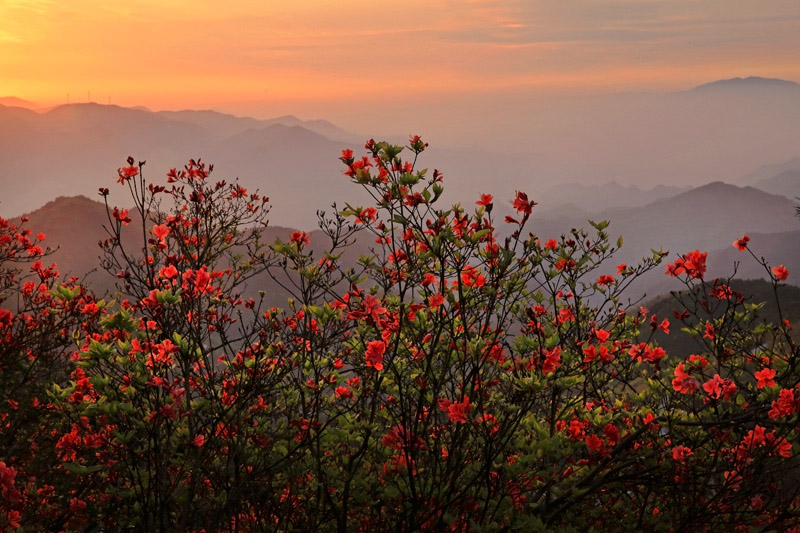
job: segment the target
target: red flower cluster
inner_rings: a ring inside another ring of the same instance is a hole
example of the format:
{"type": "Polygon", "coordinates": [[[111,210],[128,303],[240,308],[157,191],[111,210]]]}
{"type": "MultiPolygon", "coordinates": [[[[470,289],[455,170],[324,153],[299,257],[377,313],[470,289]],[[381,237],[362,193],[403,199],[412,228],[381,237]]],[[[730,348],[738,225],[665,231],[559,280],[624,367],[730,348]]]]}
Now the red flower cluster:
{"type": "Polygon", "coordinates": [[[372,367],[379,371],[383,370],[383,357],[386,350],[386,344],[381,340],[367,342],[367,348],[365,354],[365,360],[368,367],[372,367]]]}
{"type": "Polygon", "coordinates": [[[779,282],[785,282],[789,275],[789,271],[782,264],[777,267],[773,267],[772,272],[775,277],[779,282]]]}
{"type": "Polygon", "coordinates": [[[447,416],[452,423],[459,424],[465,424],[472,408],[472,406],[467,397],[464,397],[461,402],[454,402],[447,399],[441,398],[438,403],[439,407],[447,416]]]}
{"type": "Polygon", "coordinates": [[[702,280],[706,270],[706,264],[707,252],[701,252],[697,250],[688,253],[683,257],[679,257],[674,263],[667,265],[666,273],[672,276],[677,276],[685,272],[690,278],[694,278],[702,280]]]}

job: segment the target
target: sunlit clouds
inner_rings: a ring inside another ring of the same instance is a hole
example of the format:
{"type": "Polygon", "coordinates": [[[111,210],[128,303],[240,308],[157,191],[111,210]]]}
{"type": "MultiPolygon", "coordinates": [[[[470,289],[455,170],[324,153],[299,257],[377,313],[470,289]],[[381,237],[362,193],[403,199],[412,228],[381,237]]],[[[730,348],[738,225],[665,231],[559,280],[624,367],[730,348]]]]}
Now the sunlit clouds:
{"type": "Polygon", "coordinates": [[[0,96],[14,95],[48,105],[87,100],[161,108],[210,107],[257,115],[291,112],[300,114],[342,116],[345,108],[379,109],[392,103],[413,107],[415,101],[526,89],[553,92],[665,91],[682,89],[718,78],[752,75],[800,80],[800,3],[777,1],[637,1],[611,0],[543,1],[513,0],[479,1],[448,0],[392,2],[347,0],[310,2],[143,0],[126,1],[72,0],[68,2],[6,0],[0,4],[0,96]]]}

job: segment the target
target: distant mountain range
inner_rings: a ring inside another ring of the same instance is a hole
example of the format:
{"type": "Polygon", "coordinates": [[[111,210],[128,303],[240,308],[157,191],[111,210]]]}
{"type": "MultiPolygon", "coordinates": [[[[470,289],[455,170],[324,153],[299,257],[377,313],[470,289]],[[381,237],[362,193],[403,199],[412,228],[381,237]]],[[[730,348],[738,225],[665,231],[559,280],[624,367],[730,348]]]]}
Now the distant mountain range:
{"type": "MultiPolygon", "coordinates": [[[[800,288],[792,285],[778,287],[777,294],[781,304],[779,313],[772,284],[762,280],[749,280],[739,279],[730,284],[733,290],[741,292],[748,303],[765,304],[757,313],[757,321],[778,324],[783,319],[789,320],[793,327],[792,335],[796,342],[798,338],[797,327],[800,322],[800,288]]],[[[693,337],[681,330],[682,324],[675,319],[673,312],[682,310],[673,295],[663,295],[645,302],[645,307],[660,320],[667,318],[671,323],[670,334],[666,334],[661,331],[654,332],[653,339],[671,355],[685,358],[694,353],[699,353],[708,350],[710,341],[701,336],[693,337]]],[[[722,307],[711,313],[704,313],[699,309],[701,324],[712,317],[719,318],[722,313],[722,307]]],[[[691,317],[687,323],[693,327],[697,327],[698,321],[691,317]]],[[[645,326],[643,330],[644,337],[650,337],[650,328],[645,326]]],[[[685,299],[688,295],[685,289],[681,294],[685,299]]],[[[713,297],[710,305],[715,304],[713,297]]]]}
{"type": "Polygon", "coordinates": [[[689,187],[680,187],[661,185],[646,189],[642,189],[635,185],[625,186],[613,181],[599,185],[586,185],[574,182],[561,184],[546,190],[536,198],[542,211],[553,212],[561,212],[584,211],[588,214],[597,213],[610,208],[639,207],[657,200],[669,198],[689,189],[689,187]],[[564,209],[564,205],[569,205],[570,209],[564,209]]]}
{"type": "MultiPolygon", "coordinates": [[[[548,239],[578,227],[590,228],[585,220],[610,220],[608,231],[614,239],[618,236],[623,236],[623,246],[615,260],[630,264],[649,254],[649,250],[662,248],[671,252],[667,260],[671,263],[678,255],[697,249],[708,251],[709,277],[733,275],[735,262],[740,260],[739,277],[754,278],[765,277],[765,272],[749,255],[737,252],[730,243],[746,233],[751,237],[751,248],[757,255],[767,258],[773,265],[782,264],[799,274],[789,282],[798,283],[800,279],[800,221],[794,215],[795,204],[784,196],[771,194],[753,187],[741,187],[720,182],[714,182],[636,207],[612,208],[593,213],[560,210],[534,211],[531,230],[542,239],[548,239]]],[[[635,288],[652,296],[680,288],[678,281],[664,276],[664,269],[660,268],[641,279],[635,288]]]]}
{"type": "MultiPolygon", "coordinates": [[[[79,194],[93,196],[99,187],[113,185],[116,171],[128,155],[148,162],[145,171],[150,180],[160,181],[169,168],[182,166],[190,158],[199,158],[215,164],[217,178],[231,180],[238,176],[246,188],[257,189],[272,199],[272,220],[279,224],[307,229],[316,227],[316,210],[330,208],[330,203],[365,202],[370,198],[357,186],[351,185],[338,158],[345,147],[361,151],[365,140],[324,120],[304,121],[292,116],[261,120],[208,111],[159,112],[92,103],[64,105],[39,113],[20,107],[0,106],[0,215],[8,217],[35,209],[49,198],[79,194]]],[[[421,166],[430,161],[445,171],[451,185],[445,194],[453,200],[471,201],[487,190],[486,178],[502,169],[518,177],[531,168],[531,161],[467,148],[460,150],[433,148],[423,158],[421,166]]],[[[507,184],[503,196],[510,198],[515,187],[507,184]]],[[[493,180],[494,193],[503,186],[493,180]]]]}
{"type": "MultiPolygon", "coordinates": [[[[25,215],[29,219],[26,225],[36,233],[41,232],[46,236],[44,243],[51,250],[44,260],[47,264],[57,263],[61,274],[67,276],[75,275],[82,279],[97,293],[113,295],[117,290],[115,277],[100,268],[101,250],[98,243],[109,237],[104,228],[108,221],[105,205],[100,202],[81,196],[60,197],[25,215]]],[[[256,296],[259,290],[266,291],[266,303],[270,306],[285,307],[287,294],[276,281],[265,274],[249,280],[247,296],[256,296]]],[[[141,220],[133,210],[130,214],[132,220],[129,226],[123,228],[123,237],[129,250],[141,249],[141,234],[136,229],[141,220]]],[[[363,242],[356,242],[342,255],[342,261],[350,265],[355,265],[359,255],[369,253],[370,239],[363,242]]],[[[293,228],[274,226],[262,231],[262,241],[273,244],[278,237],[287,243],[293,228]]],[[[328,242],[320,230],[309,233],[311,243],[307,250],[320,258],[328,242]]]]}
{"type": "MultiPolygon", "coordinates": [[[[621,234],[625,239],[625,247],[637,255],[654,247],[662,247],[678,253],[685,247],[711,249],[728,244],[740,235],[747,233],[774,233],[800,229],[800,222],[794,216],[794,204],[787,198],[769,193],[750,187],[741,187],[721,182],[715,182],[690,189],[670,197],[659,199],[639,207],[610,208],[595,214],[593,220],[611,220],[610,231],[614,234],[621,234]]],[[[533,221],[543,231],[537,231],[543,238],[558,234],[572,227],[586,226],[583,217],[572,216],[568,211],[556,214],[551,211],[538,214],[534,212],[533,221]]]]}
{"type": "Polygon", "coordinates": [[[752,76],[744,78],[739,77],[728,79],[715,81],[698,86],[690,90],[692,92],[698,92],[724,90],[739,90],[743,88],[772,89],[779,89],[795,91],[800,91],[800,84],[792,81],[779,79],[752,76]]]}
{"type": "MultiPolygon", "coordinates": [[[[730,274],[734,261],[741,260],[740,272],[752,277],[762,275],[728,244],[742,234],[750,234],[755,252],[800,274],[800,223],[794,216],[794,198],[800,195],[800,84],[761,78],[736,78],[703,85],[691,90],[604,109],[572,125],[551,124],[543,137],[535,129],[508,153],[495,153],[481,147],[444,148],[434,145],[420,158],[420,166],[441,169],[445,176],[445,204],[458,201],[470,206],[483,191],[495,194],[497,220],[514,211],[507,202],[517,189],[526,191],[537,203],[530,230],[543,238],[554,237],[574,227],[587,227],[586,219],[611,220],[610,234],[625,237],[618,262],[630,262],[661,246],[674,254],[699,249],[708,250],[710,275],[730,274]],[[723,161],[734,170],[723,176],[704,174],[713,161],[723,161]],[[585,180],[567,180],[580,165],[589,165],[585,180]],[[590,158],[601,151],[608,162],[605,167],[590,158]],[[693,169],[695,178],[687,186],[685,169],[693,169]]],[[[34,103],[10,97],[0,99],[0,215],[8,218],[32,211],[31,225],[63,248],[53,257],[77,274],[95,266],[104,213],[92,199],[100,186],[112,189],[111,202],[126,206],[127,193],[115,184],[116,170],[128,155],[146,161],[145,176],[159,182],[167,170],[195,157],[216,164],[214,178],[230,180],[238,176],[249,190],[258,188],[272,200],[271,220],[278,231],[316,228],[316,210],[329,208],[331,202],[369,205],[370,196],[343,176],[339,157],[343,147],[359,151],[365,140],[325,120],[303,120],[290,115],[264,120],[209,111],[163,111],[94,104],[71,104],[36,112],[34,103]],[[42,207],[48,199],[63,197],[42,207]]],[[[676,287],[660,271],[641,281],[641,289],[653,295],[676,287]]]]}
{"type": "MultiPolygon", "coordinates": [[[[618,263],[631,264],[654,248],[662,247],[672,252],[666,261],[673,262],[677,254],[699,249],[709,251],[707,278],[732,275],[738,262],[738,278],[764,278],[764,271],[751,256],[733,249],[731,243],[745,233],[751,237],[751,249],[759,256],[766,257],[772,265],[783,264],[791,271],[790,284],[800,281],[800,222],[793,215],[793,203],[786,198],[752,188],[720,183],[712,183],[638,207],[608,210],[590,217],[594,220],[609,219],[612,223],[608,230],[614,241],[618,235],[624,236],[623,248],[601,273],[613,273],[618,263]]],[[[64,273],[82,275],[97,267],[99,254],[98,242],[106,237],[102,226],[107,221],[104,205],[85,197],[61,197],[28,214],[28,226],[47,235],[46,244],[60,247],[47,260],[57,262],[64,273]]],[[[543,240],[558,236],[574,227],[590,228],[584,217],[569,213],[539,213],[536,209],[529,229],[543,240]]],[[[644,293],[653,296],[682,288],[680,283],[664,274],[665,264],[639,280],[629,295],[634,298],[644,293]]],[[[283,305],[286,294],[266,276],[253,282],[254,289],[267,289],[271,305],[283,305]]],[[[87,279],[100,292],[113,290],[115,280],[105,272],[94,272],[87,279]]],[[[365,238],[344,257],[345,264],[354,264],[358,255],[368,251],[372,239],[365,238]]],[[[276,225],[265,237],[269,243],[279,236],[286,241],[292,229],[276,225]]],[[[312,248],[319,256],[326,241],[320,231],[311,234],[312,248]]],[[[497,208],[498,229],[505,232],[506,226],[499,221],[512,210],[501,203],[497,208]]]]}
{"type": "MultiPolygon", "coordinates": [[[[792,197],[793,181],[759,184],[785,170],[800,170],[800,164],[776,167],[800,155],[800,86],[793,82],[753,77],[719,81],[669,95],[631,96],[579,103],[551,116],[520,108],[516,116],[527,117],[513,143],[505,145],[502,153],[489,148],[491,139],[476,137],[470,147],[447,147],[445,142],[430,138],[431,146],[419,163],[445,172],[447,201],[471,203],[480,193],[491,192],[498,198],[512,198],[515,190],[524,190],[540,201],[540,209],[558,211],[565,203],[593,214],[614,207],[637,207],[715,180],[757,187],[792,197]],[[741,173],[762,166],[758,179],[751,179],[741,173]]],[[[42,110],[37,104],[13,97],[0,98],[0,216],[13,216],[36,208],[49,198],[81,194],[91,197],[99,187],[112,183],[115,170],[128,155],[148,161],[147,176],[155,179],[192,157],[214,163],[220,178],[240,177],[247,188],[258,188],[273,200],[272,218],[276,223],[308,229],[315,227],[316,209],[328,209],[331,202],[365,202],[368,198],[344,179],[338,157],[342,148],[360,149],[365,139],[324,120],[303,120],[291,115],[262,120],[205,110],[162,111],[95,104],[73,104],[42,110]]],[[[372,132],[380,140],[383,132],[372,132]]]]}
{"type": "Polygon", "coordinates": [[[41,107],[37,104],[20,98],[11,96],[12,97],[0,97],[0,105],[7,106],[20,107],[30,109],[37,109],[41,107]]]}

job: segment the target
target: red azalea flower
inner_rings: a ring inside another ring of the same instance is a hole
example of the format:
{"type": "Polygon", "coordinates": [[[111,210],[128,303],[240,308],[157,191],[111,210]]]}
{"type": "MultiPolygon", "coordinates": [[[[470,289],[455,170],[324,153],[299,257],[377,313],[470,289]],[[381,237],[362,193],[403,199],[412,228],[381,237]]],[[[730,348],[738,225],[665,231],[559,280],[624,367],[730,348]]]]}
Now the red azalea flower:
{"type": "Polygon", "coordinates": [[[788,269],[786,269],[784,265],[780,265],[777,267],[772,267],[772,271],[778,281],[785,282],[788,277],[789,273],[788,269]]]}
{"type": "Polygon", "coordinates": [[[437,308],[441,306],[444,302],[444,297],[440,292],[430,297],[429,297],[429,303],[431,308],[437,308]]]}
{"type": "Polygon", "coordinates": [[[569,258],[563,258],[558,260],[555,264],[557,272],[568,271],[576,267],[577,263],[573,259],[569,258]]]}
{"type": "Polygon", "coordinates": [[[126,209],[119,209],[114,206],[112,214],[115,219],[119,221],[124,225],[128,225],[131,221],[131,219],[129,216],[129,211],[126,209]]]}
{"type": "Polygon", "coordinates": [[[117,182],[121,184],[125,183],[133,177],[134,177],[139,173],[138,167],[131,165],[130,166],[124,167],[118,169],[118,177],[117,182]]]}
{"type": "Polygon", "coordinates": [[[600,286],[606,286],[614,282],[615,281],[613,276],[609,275],[602,275],[597,279],[597,284],[600,286]]]}
{"type": "Polygon", "coordinates": [[[544,350],[545,359],[542,366],[542,373],[545,375],[558,369],[561,365],[561,348],[557,346],[551,350],[544,350]]]}
{"type": "Polygon", "coordinates": [[[464,268],[461,274],[461,280],[464,285],[468,287],[481,287],[485,285],[486,281],[484,277],[474,266],[469,265],[464,268]]]}
{"type": "Polygon", "coordinates": [[[465,396],[461,402],[452,402],[446,399],[439,399],[439,408],[444,411],[452,423],[457,423],[465,424],[467,420],[467,417],[471,409],[471,404],[465,396]]]}
{"type": "Polygon", "coordinates": [[[481,194],[481,196],[480,200],[475,203],[480,206],[487,207],[487,208],[492,205],[493,199],[493,195],[489,194],[481,194]]]}
{"type": "Polygon", "coordinates": [[[526,193],[519,191],[516,192],[516,197],[513,202],[513,206],[519,213],[523,213],[526,215],[530,215],[532,211],[532,207],[537,203],[529,200],[526,193]]]}
{"type": "Polygon", "coordinates": [[[171,232],[170,228],[164,224],[160,225],[157,225],[153,227],[152,231],[154,235],[158,238],[161,243],[163,243],[165,239],[171,232]]]}
{"type": "Polygon", "coordinates": [[[353,395],[352,390],[347,387],[340,386],[335,389],[335,393],[337,398],[350,399],[353,395]]]}
{"type": "Polygon", "coordinates": [[[594,332],[595,335],[600,342],[606,342],[610,336],[610,334],[607,330],[601,329],[595,329],[594,332]]]}
{"type": "Polygon", "coordinates": [[[377,211],[375,207],[370,207],[360,211],[356,216],[354,222],[358,224],[360,223],[363,224],[367,222],[375,221],[377,215],[377,211]]]}
{"type": "Polygon", "coordinates": [[[669,275],[675,277],[685,272],[690,277],[702,280],[706,270],[706,264],[707,252],[701,252],[697,250],[688,253],[683,257],[677,258],[674,263],[667,265],[666,272],[669,275]]]}
{"type": "Polygon", "coordinates": [[[160,269],[159,275],[166,279],[172,279],[178,275],[178,271],[174,265],[169,265],[168,267],[164,267],[160,269]]]}
{"type": "Polygon", "coordinates": [[[299,244],[310,245],[310,240],[306,232],[302,231],[293,231],[290,237],[290,241],[299,244]]]}
{"type": "Polygon", "coordinates": [[[590,435],[585,438],[585,444],[588,450],[599,455],[604,456],[607,454],[605,442],[601,438],[596,435],[590,435]]]}
{"type": "Polygon", "coordinates": [[[773,369],[766,368],[759,371],[754,374],[757,380],[757,388],[761,389],[765,387],[774,387],[776,383],[773,379],[777,372],[773,369]]]}
{"type": "Polygon", "coordinates": [[[685,461],[688,457],[692,455],[692,450],[685,446],[676,446],[672,451],[672,456],[673,460],[677,462],[681,462],[685,461]]]}
{"type": "Polygon", "coordinates": [[[736,391],[736,385],[729,379],[724,379],[719,376],[719,374],[715,374],[715,376],[703,384],[703,388],[712,399],[719,399],[721,398],[726,401],[729,401],[733,396],[736,391]]]}
{"type": "Polygon", "coordinates": [[[379,371],[383,370],[383,356],[387,347],[384,342],[380,340],[376,340],[374,341],[370,341],[367,345],[367,349],[365,354],[365,358],[367,366],[372,367],[379,371]]]}
{"type": "Polygon", "coordinates": [[[698,383],[696,379],[684,371],[684,363],[679,363],[675,370],[675,377],[672,381],[673,389],[682,394],[688,394],[696,390],[698,383]]]}

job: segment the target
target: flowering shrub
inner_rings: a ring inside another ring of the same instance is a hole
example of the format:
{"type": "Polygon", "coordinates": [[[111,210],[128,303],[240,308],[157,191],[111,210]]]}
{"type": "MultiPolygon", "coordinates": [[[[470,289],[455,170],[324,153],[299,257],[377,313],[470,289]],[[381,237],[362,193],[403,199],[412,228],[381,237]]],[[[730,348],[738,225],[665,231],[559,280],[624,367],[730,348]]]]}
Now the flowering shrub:
{"type": "MultiPolygon", "coordinates": [[[[788,529],[798,521],[798,350],[787,323],[761,324],[756,306],[731,288],[729,280],[705,280],[707,254],[698,250],[680,257],[665,269],[688,285],[674,317],[656,317],[625,299],[630,283],[660,265],[665,253],[658,251],[635,265],[607,266],[621,242],[610,242],[607,221],[560,236],[536,236],[527,229],[536,203],[520,191],[511,202],[513,213],[496,221],[494,197],[484,193],[473,206],[440,206],[443,174],[419,169],[415,161],[428,145],[412,136],[405,161],[402,147],[369,140],[362,158],[343,150],[344,175],[373,195],[374,206],[349,205],[321,224],[321,233],[293,232],[287,241],[262,242],[268,200],[235,184],[211,180],[212,169],[198,160],[168,174],[166,185],[149,184],[132,158],[117,176],[132,196],[134,213],[109,205],[104,267],[120,280],[116,304],[94,300],[85,290],[49,280],[46,320],[64,321],[52,338],[75,339],[71,357],[64,341],[43,347],[24,335],[19,349],[36,356],[59,355],[61,373],[43,377],[50,407],[30,427],[46,449],[24,454],[11,447],[0,467],[3,527],[80,530],[339,530],[647,530],[788,529]],[[697,339],[698,351],[685,359],[675,357],[653,342],[655,332],[669,333],[680,324],[697,339]],[[290,296],[284,309],[268,308],[247,283],[266,275],[280,284],[290,296]],[[370,253],[347,265],[342,254],[358,240],[373,242],[370,253]],[[52,464],[46,487],[29,466],[42,456],[52,464]],[[317,258],[309,249],[317,238],[326,241],[317,258]]],[[[763,263],[777,293],[789,271],[763,263]]],[[[749,239],[743,236],[733,246],[749,252],[749,239]]],[[[39,389],[23,381],[28,396],[39,389]]]]}
{"type": "Polygon", "coordinates": [[[60,280],[56,266],[46,264],[48,250],[41,247],[46,235],[40,233],[35,235],[25,226],[27,219],[23,217],[18,224],[0,218],[0,530],[14,529],[36,517],[40,524],[55,524],[55,528],[62,527],[70,515],[68,500],[80,490],[51,467],[57,462],[55,447],[58,432],[66,422],[48,395],[54,385],[69,376],[71,355],[74,349],[72,338],[91,329],[102,311],[104,304],[76,283],[77,279],[60,280]],[[61,490],[57,494],[54,488],[56,484],[61,490]]]}

